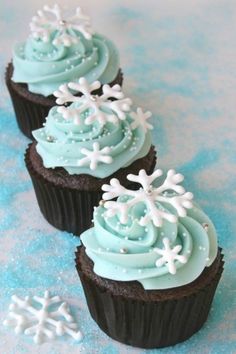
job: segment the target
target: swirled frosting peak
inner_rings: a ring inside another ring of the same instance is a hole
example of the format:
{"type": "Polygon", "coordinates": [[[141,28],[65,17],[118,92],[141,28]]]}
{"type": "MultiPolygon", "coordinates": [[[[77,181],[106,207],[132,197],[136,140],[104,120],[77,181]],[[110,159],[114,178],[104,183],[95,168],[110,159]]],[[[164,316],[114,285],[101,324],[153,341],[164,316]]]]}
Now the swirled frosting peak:
{"type": "Polygon", "coordinates": [[[112,179],[109,185],[103,185],[104,194],[100,206],[94,210],[94,227],[86,231],[80,236],[88,256],[94,263],[94,272],[102,277],[119,281],[139,281],[145,289],[165,289],[177,287],[190,283],[198,277],[206,267],[211,265],[217,255],[217,239],[215,229],[211,221],[201,209],[192,202],[193,195],[189,192],[185,192],[184,188],[178,184],[184,179],[182,175],[177,173],[173,170],[169,170],[162,184],[156,187],[155,180],[162,175],[162,171],[158,169],[150,176],[142,169],[138,175],[128,175],[127,179],[141,184],[141,188],[137,190],[130,190],[122,186],[117,179],[112,179]]]}
{"type": "Polygon", "coordinates": [[[121,168],[128,166],[140,158],[146,156],[150,149],[151,145],[151,137],[150,130],[152,126],[148,121],[151,115],[151,112],[144,112],[139,107],[136,112],[131,109],[132,102],[129,98],[125,98],[120,86],[115,84],[112,88],[106,84],[102,86],[102,94],[99,96],[94,94],[94,91],[101,87],[101,83],[96,81],[91,84],[84,78],[80,78],[78,82],[61,85],[58,90],[54,93],[57,98],[56,102],[60,107],[56,106],[51,109],[48,116],[44,127],[33,132],[33,135],[38,143],[36,147],[37,151],[42,158],[45,168],[63,167],[71,174],[88,174],[96,177],[103,178],[111,175],[121,168]]]}
{"type": "Polygon", "coordinates": [[[13,51],[13,62],[14,70],[12,80],[16,82],[28,84],[29,91],[47,96],[51,95],[60,85],[68,82],[77,80],[81,77],[85,77],[90,82],[98,80],[103,83],[108,83],[113,81],[117,75],[119,68],[119,56],[117,50],[112,42],[103,36],[94,33],[91,27],[89,17],[83,14],[81,9],[77,8],[74,15],[70,17],[65,17],[61,9],[57,4],[52,7],[46,6],[35,15],[30,24],[31,34],[26,42],[17,44],[13,51]]]}

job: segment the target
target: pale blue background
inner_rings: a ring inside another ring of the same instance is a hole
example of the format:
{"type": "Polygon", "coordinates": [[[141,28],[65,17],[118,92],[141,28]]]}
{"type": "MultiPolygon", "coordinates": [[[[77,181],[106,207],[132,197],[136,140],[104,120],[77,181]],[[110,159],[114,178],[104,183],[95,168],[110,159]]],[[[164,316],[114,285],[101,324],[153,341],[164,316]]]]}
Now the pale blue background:
{"type": "MultiPolygon", "coordinates": [[[[185,186],[195,194],[195,198],[215,222],[219,238],[219,243],[224,249],[226,264],[224,274],[216,295],[208,321],[202,330],[185,343],[169,348],[148,353],[236,353],[236,284],[235,280],[236,266],[236,226],[234,221],[236,213],[235,191],[236,151],[236,39],[236,2],[224,0],[132,1],[85,0],[79,2],[91,16],[95,29],[113,39],[120,51],[122,67],[125,75],[125,91],[136,103],[153,112],[155,126],[154,141],[158,149],[159,165],[164,169],[174,167],[186,176],[185,186]]],[[[3,79],[5,64],[10,59],[12,43],[27,37],[29,19],[44,3],[40,1],[0,1],[0,18],[1,47],[0,56],[1,73],[0,116],[1,190],[0,197],[0,350],[0,354],[37,353],[49,354],[66,353],[106,354],[147,353],[143,350],[130,348],[113,341],[100,331],[89,315],[82,290],[74,266],[74,251],[80,240],[71,235],[57,231],[45,221],[39,211],[29,177],[24,167],[23,154],[29,141],[19,132],[3,79]],[[64,296],[72,305],[84,335],[84,341],[78,345],[69,338],[45,344],[40,347],[34,345],[30,337],[18,336],[2,327],[2,320],[6,315],[11,295],[15,293],[22,295],[41,293],[46,289],[64,296]]],[[[68,4],[75,6],[78,2],[70,0],[68,4]]]]}

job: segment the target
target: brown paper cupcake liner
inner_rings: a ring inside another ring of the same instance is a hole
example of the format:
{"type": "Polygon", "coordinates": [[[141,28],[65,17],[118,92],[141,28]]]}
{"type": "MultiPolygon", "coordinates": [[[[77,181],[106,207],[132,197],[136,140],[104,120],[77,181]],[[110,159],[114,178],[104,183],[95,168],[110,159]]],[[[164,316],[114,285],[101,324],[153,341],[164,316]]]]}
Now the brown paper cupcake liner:
{"type": "MultiPolygon", "coordinates": [[[[52,107],[56,105],[54,96],[45,97],[39,94],[31,93],[28,89],[26,84],[16,83],[11,80],[13,72],[13,67],[12,63],[9,63],[6,69],[5,79],[8,90],[11,98],[17,121],[19,127],[23,134],[27,136],[29,139],[33,139],[32,132],[34,130],[41,128],[45,122],[45,118],[47,117],[49,111],[52,107]]],[[[112,85],[117,84],[122,85],[123,79],[123,74],[120,68],[116,78],[109,84],[112,85]]],[[[94,91],[94,94],[99,94],[102,92],[101,89],[94,91]]]]}
{"type": "MultiPolygon", "coordinates": [[[[76,266],[85,294],[89,310],[92,317],[101,329],[110,337],[122,343],[141,348],[160,348],[174,345],[189,338],[201,328],[207,319],[216,288],[220,279],[223,269],[223,258],[220,248],[217,256],[218,268],[213,277],[209,276],[208,282],[195,288],[194,282],[192,283],[194,290],[191,294],[188,289],[189,295],[185,294],[186,290],[186,286],[181,287],[184,295],[165,299],[165,291],[158,291],[163,293],[162,300],[145,300],[125,295],[118,294],[112,291],[112,285],[105,287],[87,275],[92,271],[86,267],[82,267],[79,259],[80,253],[85,247],[81,246],[77,249],[76,256],[76,266]]],[[[207,271],[211,272],[210,266],[207,271]]]]}
{"type": "MultiPolygon", "coordinates": [[[[31,178],[35,191],[39,207],[46,220],[52,225],[58,229],[72,233],[78,236],[84,231],[90,227],[93,214],[94,206],[97,206],[102,198],[103,193],[100,188],[93,190],[80,190],[66,186],[57,185],[52,181],[48,180],[38,172],[34,168],[30,159],[29,152],[31,143],[26,151],[25,158],[25,163],[31,178]]],[[[153,154],[153,161],[150,167],[149,173],[153,171],[156,163],[155,152],[154,148],[152,146],[151,151],[153,154]]],[[[134,189],[138,186],[129,183],[128,187],[134,189]]]]}
{"type": "Polygon", "coordinates": [[[69,232],[75,235],[80,235],[85,230],[90,227],[93,213],[93,206],[98,205],[101,199],[102,193],[97,191],[81,191],[55,185],[51,182],[49,182],[37,173],[33,168],[28,156],[26,154],[25,160],[26,166],[30,175],[34,188],[39,207],[43,215],[48,222],[55,227],[60,230],[69,232]]]}

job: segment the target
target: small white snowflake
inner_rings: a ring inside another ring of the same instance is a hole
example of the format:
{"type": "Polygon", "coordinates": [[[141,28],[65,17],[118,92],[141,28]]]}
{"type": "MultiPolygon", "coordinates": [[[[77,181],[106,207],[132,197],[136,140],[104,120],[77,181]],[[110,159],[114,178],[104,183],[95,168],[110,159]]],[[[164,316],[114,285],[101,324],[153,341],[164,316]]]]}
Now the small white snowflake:
{"type": "Polygon", "coordinates": [[[184,264],[187,262],[187,258],[183,255],[179,255],[180,250],[181,252],[182,247],[181,245],[177,245],[172,248],[171,250],[169,239],[165,237],[163,240],[164,249],[157,248],[157,247],[153,249],[153,251],[162,256],[156,261],[156,266],[159,267],[166,265],[170,274],[176,274],[176,266],[175,261],[179,261],[180,263],[184,264]]]}
{"type": "Polygon", "coordinates": [[[143,112],[142,108],[138,107],[137,110],[137,112],[131,112],[130,115],[133,120],[133,121],[131,124],[131,129],[133,129],[133,130],[140,126],[142,127],[145,133],[149,130],[151,130],[153,129],[153,125],[152,125],[147,121],[152,115],[151,111],[143,112]]]}
{"type": "Polygon", "coordinates": [[[39,10],[36,16],[33,17],[30,24],[30,28],[32,32],[33,37],[37,39],[39,38],[43,40],[44,42],[48,42],[52,33],[56,31],[55,37],[52,43],[57,46],[58,45],[63,45],[68,47],[78,42],[79,38],[74,32],[75,30],[81,32],[86,39],[90,39],[93,32],[91,28],[90,22],[90,18],[88,16],[84,15],[80,7],[77,8],[74,15],[66,19],[63,17],[62,10],[56,3],[53,7],[44,6],[43,10],[39,10]]]}
{"type": "Polygon", "coordinates": [[[109,164],[113,161],[112,157],[108,155],[111,151],[111,147],[104,147],[104,148],[100,150],[100,147],[98,142],[94,142],[93,145],[93,150],[91,151],[85,148],[81,148],[81,153],[87,156],[77,161],[78,162],[78,166],[85,166],[89,165],[89,166],[91,170],[95,170],[96,169],[99,162],[106,163],[104,164],[109,164]]]}
{"type": "Polygon", "coordinates": [[[47,339],[53,339],[57,336],[61,336],[67,334],[77,340],[82,340],[82,335],[73,319],[68,306],[66,302],[63,302],[59,296],[50,297],[49,291],[45,291],[44,297],[33,296],[32,298],[28,296],[22,299],[15,295],[12,296],[12,302],[9,308],[8,318],[2,323],[6,326],[15,328],[15,333],[18,334],[23,333],[27,335],[34,335],[33,339],[35,343],[39,344],[43,343],[47,339]],[[51,307],[56,304],[59,304],[57,310],[52,310],[51,307]],[[40,304],[42,308],[38,309],[38,304],[40,304]]]}
{"type": "Polygon", "coordinates": [[[101,189],[107,193],[103,193],[103,199],[107,201],[103,206],[107,209],[106,214],[109,218],[115,215],[119,215],[121,223],[125,224],[128,220],[128,212],[130,208],[137,204],[144,203],[146,206],[146,211],[139,221],[140,225],[144,226],[151,222],[158,227],[162,226],[163,220],[164,218],[170,222],[177,222],[177,216],[164,209],[161,204],[170,204],[176,211],[178,215],[182,217],[186,216],[186,209],[192,208],[192,202],[193,194],[189,192],[185,192],[184,188],[177,184],[183,181],[184,177],[173,170],[169,170],[163,184],[158,187],[153,187],[151,183],[163,174],[162,170],[158,169],[150,175],[146,174],[145,170],[140,170],[138,175],[129,174],[127,177],[128,180],[134,182],[139,183],[143,186],[138,190],[129,190],[122,186],[118,180],[114,178],[110,180],[110,185],[104,184],[101,189]],[[127,196],[129,200],[123,201],[111,201],[109,200],[122,196],[127,196]],[[173,191],[170,196],[169,191],[173,191]]]}
{"type": "MultiPolygon", "coordinates": [[[[79,121],[80,116],[84,111],[89,110],[88,115],[85,120],[85,124],[90,125],[97,121],[103,126],[108,122],[116,123],[120,120],[126,120],[126,112],[130,111],[130,107],[132,102],[129,98],[125,98],[120,86],[118,84],[111,87],[107,84],[103,85],[103,87],[99,81],[96,81],[91,84],[84,78],[80,78],[78,83],[72,82],[60,86],[58,90],[54,92],[55,97],[57,97],[56,102],[57,104],[62,105],[73,102],[79,102],[78,106],[73,109],[73,117],[79,121]],[[91,93],[102,86],[102,92],[104,92],[99,96],[91,93]],[[82,96],[75,96],[69,89],[73,90],[78,93],[82,93],[82,96]],[[115,100],[111,102],[110,98],[114,98],[115,100]]],[[[70,107],[59,107],[58,112],[62,114],[65,119],[71,116],[70,109],[72,108],[70,107]]]]}

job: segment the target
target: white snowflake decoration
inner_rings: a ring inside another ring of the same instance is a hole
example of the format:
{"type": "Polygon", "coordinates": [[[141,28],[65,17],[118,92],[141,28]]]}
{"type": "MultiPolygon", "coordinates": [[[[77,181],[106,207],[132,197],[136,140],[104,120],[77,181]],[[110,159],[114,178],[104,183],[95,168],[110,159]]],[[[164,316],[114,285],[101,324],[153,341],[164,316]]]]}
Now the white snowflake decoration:
{"type": "Polygon", "coordinates": [[[177,216],[165,210],[160,204],[165,203],[169,204],[174,207],[177,213],[181,217],[187,216],[186,209],[192,208],[192,202],[193,194],[189,192],[185,192],[184,188],[177,184],[183,181],[184,177],[173,170],[169,170],[163,184],[158,187],[153,187],[151,183],[163,174],[162,170],[159,169],[155,171],[150,175],[146,174],[145,170],[141,169],[138,175],[129,174],[126,178],[130,181],[139,183],[143,186],[138,190],[130,190],[123,187],[117,179],[112,178],[109,185],[106,184],[102,186],[102,190],[107,192],[103,194],[103,199],[107,201],[103,204],[106,209],[106,214],[109,218],[115,215],[119,215],[121,223],[125,224],[128,220],[128,212],[130,208],[137,204],[144,203],[146,206],[145,215],[140,218],[139,223],[142,226],[146,226],[151,220],[156,227],[161,227],[164,219],[168,220],[170,222],[177,222],[177,216]],[[123,201],[111,201],[109,200],[122,196],[127,196],[129,200],[123,201]],[[171,196],[169,193],[170,189],[172,192],[171,196]]]}
{"type": "Polygon", "coordinates": [[[133,121],[131,124],[131,129],[133,129],[133,130],[140,126],[142,127],[145,133],[149,130],[151,130],[153,129],[153,125],[151,125],[148,121],[148,120],[152,115],[151,111],[143,112],[142,108],[138,107],[137,110],[137,112],[131,112],[130,115],[133,120],[133,121]]]}
{"type": "Polygon", "coordinates": [[[107,164],[111,164],[113,160],[112,157],[108,155],[111,151],[111,147],[104,147],[104,148],[100,150],[100,147],[98,142],[94,142],[93,145],[93,150],[91,151],[85,148],[81,148],[81,153],[86,156],[78,161],[78,166],[85,166],[89,165],[89,166],[91,170],[95,170],[97,168],[97,164],[100,162],[107,164]]]}
{"type": "Polygon", "coordinates": [[[58,112],[62,114],[64,119],[72,118],[78,122],[80,122],[80,116],[84,111],[89,109],[90,111],[85,120],[85,124],[90,125],[97,121],[103,126],[108,122],[116,123],[120,120],[125,120],[126,116],[125,112],[129,112],[132,102],[129,98],[125,98],[120,86],[117,84],[111,87],[107,84],[103,85],[98,81],[89,84],[85,78],[80,78],[78,83],[71,82],[60,86],[58,90],[54,92],[55,97],[57,97],[56,104],[63,105],[66,103],[77,102],[81,103],[71,111],[71,107],[59,107],[58,112]],[[93,91],[98,89],[102,86],[102,95],[100,96],[92,94],[93,91]],[[75,96],[69,89],[82,93],[82,96],[75,96]],[[109,98],[114,98],[117,100],[113,101],[109,100],[109,98]]]}
{"type": "Polygon", "coordinates": [[[24,333],[27,335],[34,335],[33,339],[35,343],[39,344],[43,343],[47,339],[53,339],[57,336],[61,336],[67,334],[77,340],[82,340],[82,333],[79,331],[66,302],[63,302],[59,296],[50,297],[49,291],[45,291],[44,297],[33,296],[32,298],[28,296],[22,299],[15,295],[12,296],[12,302],[9,308],[8,318],[3,323],[5,326],[14,327],[16,334],[24,333]],[[51,305],[58,304],[59,307],[54,311],[50,310],[51,305]],[[41,305],[41,309],[38,309],[37,303],[41,305]]]}
{"type": "Polygon", "coordinates": [[[75,14],[72,16],[65,19],[62,13],[62,9],[56,4],[52,7],[44,6],[43,10],[39,10],[36,16],[33,17],[30,26],[31,31],[34,38],[41,39],[45,42],[49,41],[51,33],[56,31],[56,35],[52,43],[57,46],[59,45],[63,45],[68,47],[75,43],[77,43],[79,39],[73,32],[74,30],[78,31],[83,34],[86,39],[91,39],[92,34],[93,32],[91,28],[90,22],[90,18],[88,16],[84,15],[80,7],[76,8],[75,14]]]}
{"type": "Polygon", "coordinates": [[[153,249],[153,251],[162,256],[156,261],[156,266],[159,267],[166,265],[170,274],[176,274],[176,265],[175,261],[179,261],[180,263],[184,264],[187,262],[187,258],[183,255],[179,255],[180,250],[181,252],[182,247],[181,245],[177,245],[172,248],[171,250],[169,239],[165,237],[163,240],[164,249],[157,248],[157,247],[153,249]]]}

